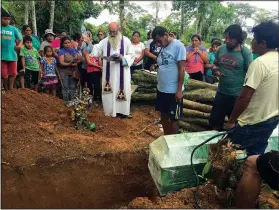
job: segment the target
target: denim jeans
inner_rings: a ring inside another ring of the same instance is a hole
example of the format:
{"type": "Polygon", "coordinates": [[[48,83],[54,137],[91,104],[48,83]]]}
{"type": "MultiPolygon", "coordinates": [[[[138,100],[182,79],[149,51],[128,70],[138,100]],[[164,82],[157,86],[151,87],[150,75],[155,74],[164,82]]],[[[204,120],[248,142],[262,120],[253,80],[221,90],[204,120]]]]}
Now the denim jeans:
{"type": "Polygon", "coordinates": [[[61,73],[62,85],[62,90],[63,100],[68,101],[70,101],[74,99],[76,93],[77,85],[77,81],[74,79],[73,79],[71,75],[67,75],[62,69],[60,72],[61,73]]]}
{"type": "Polygon", "coordinates": [[[268,144],[268,140],[271,135],[273,131],[277,126],[279,122],[279,116],[275,116],[263,122],[252,125],[246,125],[241,127],[239,124],[236,125],[233,132],[228,136],[230,137],[233,144],[239,144],[241,145],[241,149],[245,149],[247,154],[247,156],[264,154],[265,151],[268,144]]]}

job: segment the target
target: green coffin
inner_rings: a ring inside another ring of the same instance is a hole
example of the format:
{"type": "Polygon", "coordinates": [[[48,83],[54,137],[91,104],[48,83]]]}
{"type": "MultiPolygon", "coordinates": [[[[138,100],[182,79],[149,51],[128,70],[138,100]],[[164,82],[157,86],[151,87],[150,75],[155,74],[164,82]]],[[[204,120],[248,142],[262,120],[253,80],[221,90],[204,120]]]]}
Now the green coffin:
{"type": "MultiPolygon", "coordinates": [[[[196,184],[196,178],[192,170],[190,161],[191,153],[196,146],[213,136],[219,133],[216,131],[206,131],[202,132],[186,133],[174,135],[162,136],[160,137],[149,145],[149,160],[148,164],[149,170],[160,194],[161,195],[165,195],[168,193],[180,190],[184,188],[194,187],[196,184]]],[[[215,144],[222,137],[217,137],[201,147],[196,151],[193,157],[193,163],[198,174],[201,174],[204,166],[207,161],[208,153],[208,146],[211,144],[215,144]]],[[[275,150],[279,151],[278,144],[278,127],[273,133],[269,139],[269,143],[266,151],[275,150]]]]}

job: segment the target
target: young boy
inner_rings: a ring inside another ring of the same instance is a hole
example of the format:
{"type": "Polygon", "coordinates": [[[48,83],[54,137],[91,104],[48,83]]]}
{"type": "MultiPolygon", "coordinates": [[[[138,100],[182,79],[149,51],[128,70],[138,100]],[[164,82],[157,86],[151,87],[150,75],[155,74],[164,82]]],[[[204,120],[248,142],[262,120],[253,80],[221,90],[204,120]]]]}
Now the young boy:
{"type": "Polygon", "coordinates": [[[31,83],[33,83],[35,91],[38,91],[38,84],[39,74],[40,64],[39,60],[40,56],[38,52],[35,48],[32,47],[32,37],[30,36],[25,36],[23,40],[24,47],[22,49],[21,47],[20,56],[22,56],[22,62],[23,70],[19,72],[20,77],[24,77],[28,88],[31,88],[31,83]]]}
{"type": "MultiPolygon", "coordinates": [[[[209,64],[213,64],[213,63],[215,59],[215,54],[218,49],[222,44],[221,40],[217,39],[213,39],[211,43],[211,47],[210,50],[211,48],[209,55],[209,64]]],[[[219,80],[217,78],[213,76],[212,71],[211,69],[207,69],[206,72],[206,82],[209,83],[213,84],[219,80]]],[[[205,66],[206,68],[206,65],[205,66]]]]}
{"type": "Polygon", "coordinates": [[[1,64],[1,68],[2,86],[3,84],[5,91],[13,89],[14,85],[15,78],[17,75],[17,55],[16,51],[19,51],[20,48],[22,43],[22,38],[20,34],[16,28],[10,25],[11,15],[6,11],[2,8],[1,9],[1,24],[2,22],[1,31],[1,64]]]}

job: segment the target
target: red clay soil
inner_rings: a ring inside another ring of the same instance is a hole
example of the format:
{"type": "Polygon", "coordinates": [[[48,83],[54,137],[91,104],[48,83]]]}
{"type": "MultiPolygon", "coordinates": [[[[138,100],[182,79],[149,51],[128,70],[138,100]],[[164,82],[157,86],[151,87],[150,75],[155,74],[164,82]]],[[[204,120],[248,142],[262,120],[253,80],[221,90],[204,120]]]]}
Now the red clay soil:
{"type": "Polygon", "coordinates": [[[80,156],[84,154],[116,153],[116,152],[141,150],[148,147],[151,142],[162,134],[158,126],[152,125],[143,130],[147,126],[160,117],[152,106],[146,106],[136,107],[132,109],[133,119],[125,119],[106,117],[102,108],[92,108],[88,114],[90,121],[95,123],[97,128],[95,132],[76,130],[70,116],[71,109],[64,106],[62,100],[42,93],[37,93],[31,90],[25,89],[18,89],[6,92],[2,96],[2,108],[1,112],[2,116],[2,162],[13,165],[26,166],[35,164],[37,160],[44,158],[52,160],[64,157],[80,156]]]}
{"type": "MultiPolygon", "coordinates": [[[[175,193],[170,194],[164,197],[158,197],[151,199],[144,197],[140,197],[133,200],[127,207],[129,209],[155,209],[159,208],[159,209],[163,208],[176,209],[192,209],[197,207],[194,197],[195,188],[187,188],[175,193]]],[[[216,189],[216,193],[213,185],[204,185],[199,187],[198,194],[198,201],[201,208],[215,208],[213,209],[223,208],[220,196],[225,194],[224,192],[216,189]]]]}
{"type": "MultiPolygon", "coordinates": [[[[127,207],[122,208],[135,209],[194,209],[198,208],[194,195],[196,188],[187,188],[175,193],[170,194],[164,197],[156,197],[152,198],[144,197],[139,197],[130,202],[127,207]]],[[[201,209],[219,209],[235,208],[234,199],[234,192],[229,190],[230,189],[223,190],[216,188],[214,185],[209,184],[205,185],[201,185],[198,189],[198,193],[197,200],[201,209]]],[[[259,209],[278,209],[279,205],[278,192],[267,192],[262,190],[259,196],[258,205],[259,209]]]]}

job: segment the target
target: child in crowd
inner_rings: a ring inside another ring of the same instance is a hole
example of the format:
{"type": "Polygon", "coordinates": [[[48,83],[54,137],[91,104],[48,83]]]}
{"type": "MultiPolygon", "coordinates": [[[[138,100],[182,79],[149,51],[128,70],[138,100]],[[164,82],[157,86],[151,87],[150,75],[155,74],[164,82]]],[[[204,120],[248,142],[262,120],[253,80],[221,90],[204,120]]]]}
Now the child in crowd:
{"type": "Polygon", "coordinates": [[[101,57],[96,57],[90,56],[88,51],[86,50],[82,52],[84,56],[87,64],[87,83],[88,87],[90,90],[90,94],[94,96],[93,100],[96,102],[99,101],[100,104],[102,99],[101,94],[101,86],[102,68],[102,62],[101,57]]]}
{"type": "Polygon", "coordinates": [[[1,7],[1,77],[2,81],[1,84],[1,88],[3,88],[4,86],[5,91],[10,90],[14,88],[14,82],[17,75],[17,61],[18,59],[17,52],[19,52],[22,44],[22,37],[19,32],[16,28],[10,25],[11,18],[11,14],[9,13],[1,7]]]}
{"type": "MultiPolygon", "coordinates": [[[[209,64],[213,64],[213,63],[215,59],[215,54],[220,46],[222,45],[222,41],[219,39],[213,39],[211,42],[211,46],[209,56],[209,64]]],[[[213,83],[217,82],[217,78],[213,76],[212,71],[211,69],[207,69],[206,72],[206,82],[208,83],[215,84],[213,83]]]]}
{"type": "Polygon", "coordinates": [[[20,51],[20,56],[22,56],[22,65],[23,69],[19,72],[19,76],[25,78],[25,81],[27,88],[31,88],[33,84],[34,85],[34,89],[38,92],[38,86],[39,74],[40,64],[39,60],[40,56],[38,52],[35,48],[32,47],[32,37],[30,36],[25,36],[23,39],[24,48],[23,46],[20,51]]]}
{"type": "MultiPolygon", "coordinates": [[[[44,34],[45,41],[44,41],[41,43],[39,52],[41,56],[44,56],[44,47],[47,46],[52,46],[53,40],[55,40],[56,34],[53,33],[52,29],[46,29],[45,32],[45,36],[44,34]]],[[[54,55],[57,59],[58,57],[58,56],[56,52],[57,51],[54,51],[54,55]]]]}
{"type": "Polygon", "coordinates": [[[61,81],[61,78],[56,66],[56,60],[54,56],[54,51],[52,47],[51,46],[47,46],[45,47],[44,48],[44,54],[45,56],[41,58],[41,62],[40,69],[42,73],[42,82],[46,91],[47,94],[52,94],[50,95],[56,96],[56,85],[58,82],[58,77],[61,81]]]}

